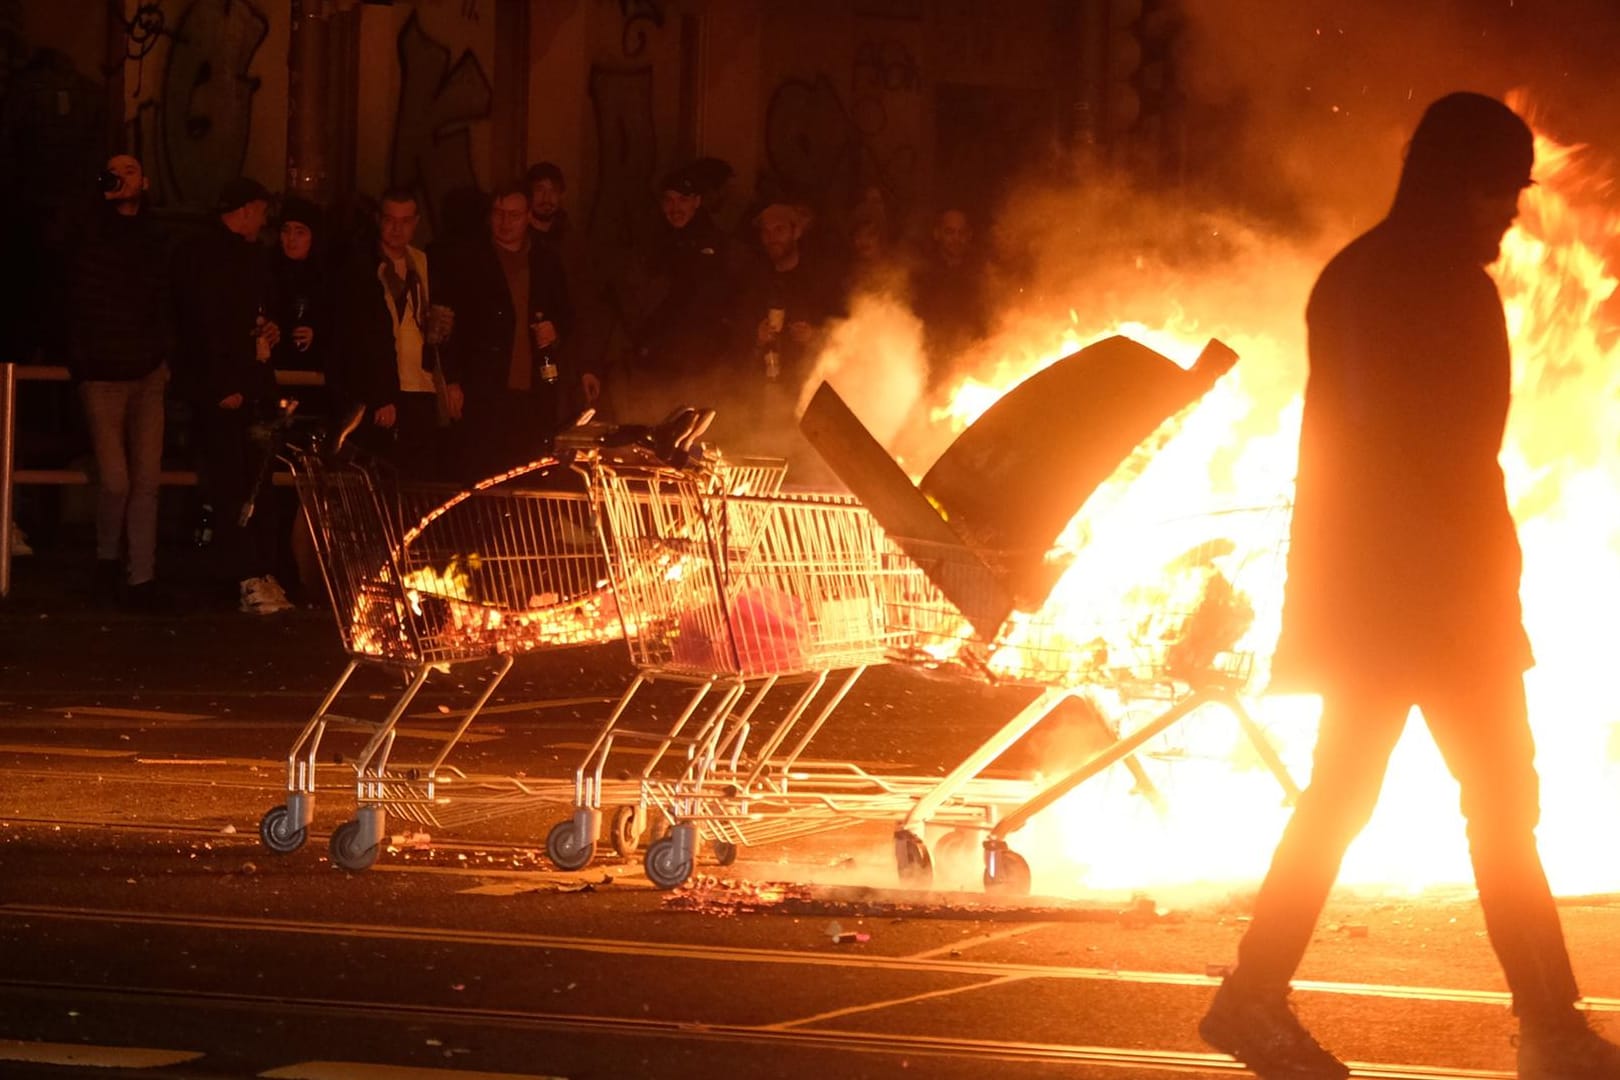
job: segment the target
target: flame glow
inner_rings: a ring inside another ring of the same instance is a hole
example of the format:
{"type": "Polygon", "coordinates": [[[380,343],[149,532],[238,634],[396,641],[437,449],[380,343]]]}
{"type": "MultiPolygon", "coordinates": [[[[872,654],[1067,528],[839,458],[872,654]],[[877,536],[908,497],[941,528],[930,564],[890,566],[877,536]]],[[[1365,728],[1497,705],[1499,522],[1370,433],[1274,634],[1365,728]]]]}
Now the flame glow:
{"type": "MultiPolygon", "coordinates": [[[[1620,819],[1620,711],[1604,680],[1620,592],[1620,457],[1608,452],[1620,390],[1620,331],[1614,318],[1615,277],[1602,256],[1620,240],[1620,217],[1594,200],[1611,192],[1575,149],[1538,134],[1536,177],[1492,271],[1503,296],[1515,356],[1514,405],[1502,459],[1526,557],[1522,591],[1526,622],[1539,662],[1527,678],[1543,793],[1542,852],[1555,890],[1566,893],[1620,888],[1620,853],[1588,839],[1620,819]]],[[[1059,545],[1076,559],[1034,624],[1061,627],[1069,672],[1033,671],[1017,644],[1027,625],[1004,630],[990,664],[1042,683],[1095,679],[1093,642],[1108,632],[1097,613],[1111,611],[1114,625],[1140,624],[1164,595],[1104,595],[1116,583],[1142,581],[1144,550],[1185,551],[1183,544],[1146,545],[1167,517],[1221,505],[1270,506],[1291,497],[1304,371],[1303,314],[1307,290],[1329,251],[1272,251],[1201,280],[1191,276],[1144,276],[1139,293],[1113,291],[1097,305],[1114,311],[1155,311],[1159,322],[1122,323],[1073,312],[1059,326],[1011,316],[973,375],[958,379],[931,415],[936,428],[953,437],[1014,384],[1087,343],[1121,332],[1186,365],[1212,335],[1232,346],[1242,359],[1180,423],[1172,439],[1126,482],[1106,484],[1070,525],[1059,545]]],[[[1083,786],[1012,839],[1034,866],[1037,889],[1049,892],[1254,880],[1262,874],[1288,810],[1229,716],[1202,709],[1138,755],[1141,768],[1165,798],[1158,809],[1139,796],[1140,781],[1119,765],[1083,786]]],[[[1392,760],[1379,811],[1346,860],[1343,882],[1405,889],[1472,880],[1455,787],[1423,725],[1414,717],[1392,760]]],[[[1299,784],[1306,781],[1319,701],[1273,697],[1257,702],[1257,715],[1299,784]]],[[[1263,661],[1276,634],[1283,566],[1277,560],[1239,582],[1257,616],[1235,651],[1263,661]]],[[[1094,698],[1116,733],[1151,720],[1164,704],[1113,690],[1104,680],[1094,698]]]]}

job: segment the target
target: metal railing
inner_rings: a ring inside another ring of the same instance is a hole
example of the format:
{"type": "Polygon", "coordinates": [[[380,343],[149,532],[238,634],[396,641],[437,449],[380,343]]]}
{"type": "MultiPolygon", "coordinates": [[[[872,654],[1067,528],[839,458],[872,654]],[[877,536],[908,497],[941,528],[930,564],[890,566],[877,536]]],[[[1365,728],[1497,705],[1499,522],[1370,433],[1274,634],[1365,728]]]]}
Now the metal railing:
{"type": "MultiPolygon", "coordinates": [[[[51,365],[27,365],[0,361],[0,599],[9,595],[11,581],[12,539],[15,487],[20,484],[47,485],[78,485],[91,483],[90,474],[82,470],[16,470],[15,451],[18,385],[22,381],[66,382],[72,377],[66,367],[51,365]]],[[[326,380],[321,372],[297,370],[277,370],[277,384],[284,386],[323,386],[326,380]]],[[[195,470],[167,470],[160,474],[160,486],[193,486],[198,482],[195,470]]]]}

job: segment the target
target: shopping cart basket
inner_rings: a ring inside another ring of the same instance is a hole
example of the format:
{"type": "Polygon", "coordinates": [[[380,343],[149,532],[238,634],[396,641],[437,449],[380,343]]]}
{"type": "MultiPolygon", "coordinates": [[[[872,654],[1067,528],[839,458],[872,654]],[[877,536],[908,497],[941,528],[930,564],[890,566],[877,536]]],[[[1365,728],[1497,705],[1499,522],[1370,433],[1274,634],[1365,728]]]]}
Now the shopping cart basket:
{"type": "Polygon", "coordinates": [[[673,827],[646,847],[644,865],[653,883],[674,888],[691,874],[700,837],[711,840],[722,864],[731,860],[738,845],[801,835],[880,815],[891,821],[913,798],[847,764],[806,761],[805,750],[868,666],[882,661],[898,644],[885,625],[885,574],[921,575],[915,567],[895,562],[871,514],[849,496],[804,494],[739,494],[682,470],[596,464],[588,471],[604,550],[636,676],[589,747],[576,774],[576,813],[550,830],[547,854],[559,867],[580,867],[591,858],[601,829],[602,783],[609,758],[622,741],[652,744],[638,774],[643,793],[638,807],[619,807],[610,832],[616,850],[631,849],[649,811],[673,827]],[[645,687],[660,680],[686,688],[686,701],[669,722],[652,728],[629,726],[630,707],[645,687]],[[774,724],[754,730],[762,703],[788,696],[774,724]]]}
{"type": "Polygon", "coordinates": [[[263,815],[259,837],[272,852],[289,853],[303,846],[312,817],[319,749],[329,726],[360,727],[369,737],[350,761],[358,810],[329,839],[333,863],[359,871],[376,861],[387,815],[432,828],[449,827],[520,811],[545,801],[568,802],[568,784],[528,782],[519,777],[473,776],[446,764],[448,756],[498,689],[518,653],[611,641],[621,633],[585,492],[528,488],[522,483],[546,473],[571,475],[550,457],[463,489],[400,480],[385,470],[332,460],[317,449],[290,448],[285,455],[311,532],[348,662],[288,752],[287,799],[263,815]],[[402,717],[434,671],[451,672],[470,665],[487,668],[487,678],[449,733],[429,741],[433,755],[425,762],[401,765],[391,760],[402,717]],[[365,664],[401,675],[405,685],[380,717],[340,716],[332,711],[355,671],[365,664]]]}
{"type": "MultiPolygon", "coordinates": [[[[1263,687],[1279,618],[1290,507],[1274,505],[1186,515],[1085,545],[1039,612],[1015,614],[988,640],[974,630],[973,613],[951,603],[934,583],[955,574],[982,574],[985,552],[965,560],[960,549],[909,541],[904,557],[922,563],[927,577],[891,576],[890,625],[907,646],[900,660],[977,679],[1037,687],[1037,696],[910,808],[896,833],[896,861],[903,879],[922,886],[931,881],[933,858],[923,840],[923,828],[950,801],[982,782],[981,772],[1072,697],[1084,697],[1103,726],[1107,745],[1055,780],[1043,783],[982,830],[985,888],[1027,893],[1031,881],[1028,863],[1008,846],[1007,837],[1078,786],[1117,764],[1130,771],[1136,791],[1158,802],[1162,796],[1144,759],[1173,758],[1155,751],[1176,725],[1198,710],[1217,706],[1233,716],[1243,737],[1291,802],[1300,791],[1246,704],[1247,696],[1263,687]]],[[[943,846],[965,845],[973,834],[954,829],[939,842],[943,846]]],[[[971,590],[957,589],[951,595],[971,603],[971,590]]]]}

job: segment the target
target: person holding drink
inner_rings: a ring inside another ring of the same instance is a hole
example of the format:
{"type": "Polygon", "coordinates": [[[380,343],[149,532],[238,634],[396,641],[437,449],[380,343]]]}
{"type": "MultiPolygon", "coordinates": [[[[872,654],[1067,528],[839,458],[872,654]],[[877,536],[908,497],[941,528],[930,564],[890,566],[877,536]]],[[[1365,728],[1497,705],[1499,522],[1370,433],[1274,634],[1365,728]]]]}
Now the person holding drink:
{"type": "Polygon", "coordinates": [[[521,180],[498,187],[491,196],[487,233],[457,249],[442,271],[442,294],[456,313],[456,329],[443,350],[465,379],[465,413],[460,452],[463,473],[470,478],[489,475],[539,457],[563,421],[571,399],[589,398],[597,388],[594,375],[578,370],[568,349],[574,320],[565,273],[556,254],[529,234],[529,185],[521,180]]]}
{"type": "Polygon", "coordinates": [[[431,303],[428,255],[412,244],[421,215],[415,193],[398,188],[384,193],[378,206],[378,247],[346,268],[339,281],[329,382],[339,418],[357,404],[364,408],[363,423],[354,436],[360,445],[391,460],[402,474],[430,479],[445,473],[445,439],[441,431],[441,409],[447,421],[461,420],[463,403],[462,385],[450,351],[443,347],[455,327],[453,305],[431,303]]]}

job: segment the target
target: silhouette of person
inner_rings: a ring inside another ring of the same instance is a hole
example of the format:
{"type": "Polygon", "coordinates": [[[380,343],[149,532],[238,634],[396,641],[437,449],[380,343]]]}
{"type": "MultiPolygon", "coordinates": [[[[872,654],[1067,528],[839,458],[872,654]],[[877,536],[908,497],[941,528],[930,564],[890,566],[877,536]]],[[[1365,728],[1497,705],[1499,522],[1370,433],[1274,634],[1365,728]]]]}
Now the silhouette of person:
{"type": "Polygon", "coordinates": [[[1392,208],[1384,219],[1333,258],[1316,283],[1307,308],[1309,360],[1282,629],[1273,665],[1272,689],[1320,692],[1324,701],[1311,778],[1279,843],[1232,970],[1199,1027],[1204,1040],[1266,1077],[1343,1078],[1349,1070],[1308,1034],[1287,1004],[1288,988],[1351,842],[1371,817],[1391,753],[1413,704],[1420,710],[1459,786],[1473,868],[1488,935],[1506,977],[1520,1024],[1518,1076],[1529,1079],[1620,1078],[1620,1048],[1598,1037],[1575,1006],[1579,995],[1534,835],[1539,816],[1539,787],[1523,683],[1532,658],[1518,600],[1521,554],[1498,460],[1510,399],[1510,352],[1501,300],[1487,272],[1530,178],[1534,152],[1531,129],[1505,105],[1483,95],[1455,92],[1430,105],[1411,139],[1392,208]]]}

